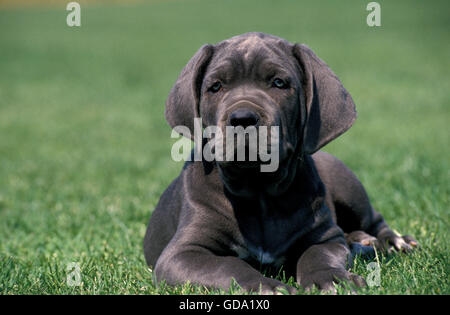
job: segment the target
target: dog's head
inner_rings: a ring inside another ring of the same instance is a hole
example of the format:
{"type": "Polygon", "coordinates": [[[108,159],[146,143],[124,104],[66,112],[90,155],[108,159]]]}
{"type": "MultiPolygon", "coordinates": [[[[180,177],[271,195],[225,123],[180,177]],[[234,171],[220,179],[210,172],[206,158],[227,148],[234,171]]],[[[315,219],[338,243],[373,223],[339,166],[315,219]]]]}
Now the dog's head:
{"type": "MultiPolygon", "coordinates": [[[[225,126],[240,126],[244,127],[279,126],[279,158],[281,163],[305,154],[311,154],[350,128],[356,117],[355,107],[351,97],[331,69],[305,45],[293,44],[278,37],[261,33],[246,33],[221,42],[215,45],[206,45],[200,48],[184,68],[171,91],[166,104],[166,119],[172,127],[179,125],[187,126],[194,133],[194,118],[202,118],[203,127],[214,125],[225,131],[225,126]]],[[[238,162],[232,165],[240,166],[238,162]]],[[[223,166],[228,164],[224,161],[223,166]]]]}

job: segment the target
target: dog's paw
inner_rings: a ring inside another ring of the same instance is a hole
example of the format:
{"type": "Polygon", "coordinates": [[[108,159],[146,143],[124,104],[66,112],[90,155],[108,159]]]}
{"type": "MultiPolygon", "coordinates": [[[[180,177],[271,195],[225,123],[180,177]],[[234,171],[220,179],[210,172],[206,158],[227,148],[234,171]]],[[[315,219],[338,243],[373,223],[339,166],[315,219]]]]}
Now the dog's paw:
{"type": "Polygon", "coordinates": [[[367,284],[363,277],[356,274],[350,272],[344,269],[338,269],[333,268],[325,270],[321,270],[304,275],[300,280],[300,284],[305,290],[309,291],[315,286],[320,290],[329,292],[335,294],[336,292],[335,284],[339,284],[344,282],[357,287],[363,287],[367,286],[367,284]]]}
{"type": "Polygon", "coordinates": [[[364,246],[373,246],[377,247],[378,245],[378,239],[375,237],[370,235],[363,231],[354,231],[348,234],[345,234],[345,237],[348,244],[354,243],[358,243],[364,246]]]}
{"type": "Polygon", "coordinates": [[[390,230],[386,230],[379,233],[378,237],[371,236],[363,231],[354,231],[350,233],[345,235],[348,244],[357,243],[363,246],[370,246],[375,248],[380,251],[391,254],[393,251],[408,252],[412,251],[416,247],[418,246],[418,242],[415,239],[408,235],[400,236],[390,230]]]}
{"type": "Polygon", "coordinates": [[[418,242],[415,239],[408,235],[400,236],[392,232],[390,233],[379,233],[382,234],[378,236],[378,241],[381,245],[381,248],[388,253],[392,253],[395,249],[395,251],[408,253],[412,251],[416,247],[418,246],[418,242]]]}

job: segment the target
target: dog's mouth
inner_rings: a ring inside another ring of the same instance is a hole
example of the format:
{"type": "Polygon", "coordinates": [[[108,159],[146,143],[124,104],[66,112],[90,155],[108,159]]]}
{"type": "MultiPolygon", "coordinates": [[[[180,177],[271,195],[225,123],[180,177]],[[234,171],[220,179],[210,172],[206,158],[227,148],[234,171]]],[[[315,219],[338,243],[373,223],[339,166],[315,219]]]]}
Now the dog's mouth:
{"type": "MultiPolygon", "coordinates": [[[[267,126],[260,126],[255,133],[235,134],[229,135],[224,138],[224,143],[222,147],[224,159],[216,160],[220,166],[229,168],[231,167],[243,170],[258,169],[262,172],[273,172],[277,171],[280,164],[290,153],[285,151],[287,147],[280,138],[278,126],[273,126],[275,131],[267,135],[265,131],[259,132],[262,128],[267,129],[267,126]]],[[[216,150],[219,148],[216,146],[216,150]]]]}
{"type": "Polygon", "coordinates": [[[283,134],[287,133],[282,131],[282,116],[277,111],[277,105],[270,99],[256,100],[248,96],[244,99],[234,100],[230,103],[222,104],[221,108],[227,109],[220,113],[218,123],[221,134],[218,138],[216,133],[215,149],[219,154],[215,156],[222,155],[223,159],[216,159],[220,166],[227,167],[232,167],[238,169],[255,169],[259,168],[263,172],[276,172],[281,161],[284,160],[289,153],[287,149],[291,146],[286,143],[283,134]]]}
{"type": "Polygon", "coordinates": [[[231,126],[222,124],[223,136],[222,143],[216,144],[215,149],[221,149],[223,154],[224,159],[216,161],[221,176],[228,189],[232,192],[240,195],[243,191],[240,187],[252,180],[257,187],[266,187],[263,189],[272,194],[276,194],[284,190],[293,174],[293,169],[291,166],[295,164],[296,146],[291,144],[293,139],[286,136],[289,131],[283,130],[280,118],[279,120],[275,114],[271,120],[259,119],[256,125],[246,127],[240,126],[238,132],[227,134],[226,129],[231,126]]]}
{"type": "Polygon", "coordinates": [[[260,167],[261,163],[262,162],[256,161],[236,161],[238,162],[233,162],[229,163],[229,166],[233,166],[239,169],[256,169],[260,167]]]}
{"type": "Polygon", "coordinates": [[[255,161],[248,160],[238,161],[240,160],[230,161],[218,161],[217,164],[221,177],[227,188],[231,193],[244,196],[255,194],[255,190],[249,187],[253,187],[257,190],[262,189],[272,195],[277,195],[282,193],[289,185],[292,179],[295,175],[296,155],[294,150],[290,149],[291,145],[279,145],[284,148],[288,147],[288,150],[283,149],[274,157],[266,161],[259,159],[255,161]]]}

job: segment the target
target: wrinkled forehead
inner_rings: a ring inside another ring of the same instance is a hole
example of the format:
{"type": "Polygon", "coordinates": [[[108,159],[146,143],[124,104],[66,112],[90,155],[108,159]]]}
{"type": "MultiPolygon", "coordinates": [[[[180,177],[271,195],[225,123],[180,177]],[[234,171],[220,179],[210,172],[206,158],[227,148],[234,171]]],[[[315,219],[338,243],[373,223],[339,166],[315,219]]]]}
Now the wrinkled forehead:
{"type": "Polygon", "coordinates": [[[275,57],[285,52],[281,49],[285,48],[282,40],[278,40],[274,38],[266,36],[257,35],[240,36],[234,37],[226,41],[229,50],[232,50],[239,53],[243,58],[248,59],[257,53],[263,53],[269,56],[275,57]]]}
{"type": "Polygon", "coordinates": [[[278,70],[283,70],[287,72],[293,73],[297,72],[297,65],[292,55],[292,44],[285,40],[274,36],[257,33],[251,33],[234,37],[221,42],[216,45],[214,56],[209,67],[208,72],[225,71],[235,70],[232,72],[249,73],[255,70],[265,71],[278,70]]]}

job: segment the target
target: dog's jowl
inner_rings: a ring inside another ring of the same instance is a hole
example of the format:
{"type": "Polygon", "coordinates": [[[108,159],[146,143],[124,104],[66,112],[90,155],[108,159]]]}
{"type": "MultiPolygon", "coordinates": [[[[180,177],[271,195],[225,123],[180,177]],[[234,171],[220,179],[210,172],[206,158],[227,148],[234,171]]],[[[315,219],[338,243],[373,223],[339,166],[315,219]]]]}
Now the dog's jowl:
{"type": "MultiPolygon", "coordinates": [[[[262,173],[261,166],[271,161],[241,159],[207,159],[187,161],[180,174],[165,191],[151,217],[144,241],[144,251],[147,264],[153,268],[157,280],[173,285],[188,282],[215,288],[229,288],[233,278],[244,290],[265,293],[276,293],[278,288],[284,288],[292,294],[295,289],[273,278],[282,269],[287,277],[293,276],[302,287],[309,288],[314,285],[323,290],[333,290],[335,282],[346,281],[359,286],[366,285],[363,278],[348,271],[353,251],[370,252],[369,245],[385,250],[394,249],[408,251],[418,243],[409,236],[399,236],[390,229],[379,213],[374,210],[362,185],[352,172],[340,161],[331,155],[318,150],[350,128],[356,118],[355,106],[350,95],[330,68],[306,45],[294,44],[275,36],[259,33],[248,33],[211,45],[205,45],[198,50],[181,72],[167,99],[165,115],[171,127],[184,126],[194,135],[194,120],[201,117],[201,129],[216,125],[227,143],[226,127],[279,128],[276,150],[278,161],[276,170],[262,173]]],[[[235,156],[239,146],[226,146],[219,148],[227,156],[235,156]]],[[[252,146],[249,136],[240,143],[247,149],[252,146]]],[[[265,144],[273,147],[268,134],[265,144]]],[[[196,147],[206,145],[203,140],[196,147]]]]}

